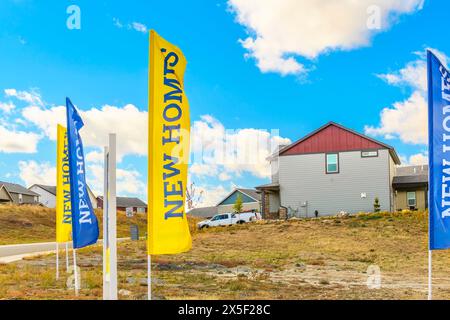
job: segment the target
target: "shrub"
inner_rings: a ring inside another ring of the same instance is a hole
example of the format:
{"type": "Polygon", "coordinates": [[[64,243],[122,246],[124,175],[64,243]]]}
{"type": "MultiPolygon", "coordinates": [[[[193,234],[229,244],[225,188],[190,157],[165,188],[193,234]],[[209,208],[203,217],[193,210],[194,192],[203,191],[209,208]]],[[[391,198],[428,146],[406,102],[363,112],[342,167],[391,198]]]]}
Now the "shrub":
{"type": "Polygon", "coordinates": [[[374,201],[374,212],[376,213],[380,212],[380,206],[379,199],[377,196],[374,201]]]}

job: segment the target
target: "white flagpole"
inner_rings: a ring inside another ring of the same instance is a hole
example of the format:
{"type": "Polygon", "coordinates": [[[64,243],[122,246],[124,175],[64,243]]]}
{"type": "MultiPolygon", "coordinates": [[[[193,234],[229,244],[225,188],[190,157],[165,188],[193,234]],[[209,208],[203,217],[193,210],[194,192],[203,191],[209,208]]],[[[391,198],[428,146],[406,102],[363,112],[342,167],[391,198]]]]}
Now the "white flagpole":
{"type": "Polygon", "coordinates": [[[428,270],[429,268],[428,277],[428,300],[432,300],[432,250],[429,250],[428,261],[428,270]]]}
{"type": "Polygon", "coordinates": [[[148,300],[152,300],[152,296],[151,279],[151,255],[148,255],[148,273],[147,277],[148,295],[148,300]]]}
{"type": "MultiPolygon", "coordinates": [[[[431,210],[429,206],[428,211],[428,262],[428,300],[432,301],[432,257],[431,236],[431,210]]],[[[431,181],[430,177],[431,178],[432,173],[429,169],[428,176],[428,181],[431,181]]],[[[428,194],[428,199],[430,199],[431,193],[429,188],[428,187],[427,196],[428,194]]],[[[430,149],[430,153],[431,155],[431,151],[430,149]]]]}
{"type": "Polygon", "coordinates": [[[109,154],[108,161],[109,159],[108,170],[108,193],[109,197],[108,206],[108,238],[110,253],[109,257],[110,259],[110,300],[118,300],[117,283],[117,232],[116,228],[117,222],[116,188],[116,134],[109,134],[109,154]]]}
{"type": "Polygon", "coordinates": [[[74,247],[73,252],[73,258],[74,268],[75,286],[75,295],[78,296],[79,290],[78,275],[76,255],[76,250],[74,247]]]}
{"type": "Polygon", "coordinates": [[[59,280],[59,244],[60,243],[56,242],[56,280],[59,280]]]}
{"type": "Polygon", "coordinates": [[[69,255],[68,250],[69,252],[69,246],[67,241],[66,243],[66,250],[65,248],[66,254],[66,272],[68,271],[69,267],[69,255]]]}
{"type": "Polygon", "coordinates": [[[108,188],[109,190],[108,183],[108,168],[109,162],[108,160],[109,156],[108,147],[104,147],[104,184],[103,207],[103,300],[110,300],[110,279],[107,268],[108,263],[108,259],[107,254],[109,245],[108,240],[109,242],[108,229],[108,209],[109,199],[108,188]]]}

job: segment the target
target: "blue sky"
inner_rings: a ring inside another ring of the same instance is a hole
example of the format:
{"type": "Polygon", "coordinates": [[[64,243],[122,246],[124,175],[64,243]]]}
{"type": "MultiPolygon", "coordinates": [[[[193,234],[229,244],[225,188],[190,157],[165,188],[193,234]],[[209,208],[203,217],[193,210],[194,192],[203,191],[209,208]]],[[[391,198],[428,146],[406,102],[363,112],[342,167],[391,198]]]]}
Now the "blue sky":
{"type": "MultiPolygon", "coordinates": [[[[121,194],[146,198],[146,136],[148,36],[142,29],[155,29],[161,35],[181,48],[188,60],[185,83],[190,103],[194,134],[206,138],[228,129],[234,130],[229,140],[254,141],[254,135],[274,129],[279,130],[267,138],[272,142],[295,140],[329,121],[334,121],[393,145],[406,163],[424,163],[426,159],[426,111],[423,56],[419,54],[429,47],[439,51],[443,59],[450,54],[450,44],[444,30],[449,29],[446,13],[450,12],[450,2],[444,0],[424,1],[363,0],[357,5],[344,1],[331,11],[320,1],[266,1],[262,3],[254,0],[206,1],[172,1],[170,6],[161,1],[65,1],[3,0],[0,6],[0,179],[24,184],[39,183],[54,184],[55,144],[52,129],[59,120],[66,95],[85,113],[89,126],[83,134],[88,155],[89,180],[96,192],[101,192],[101,148],[109,131],[117,131],[121,155],[119,179],[121,194]],[[67,7],[74,4],[81,9],[81,30],[67,29],[67,7]],[[378,4],[381,11],[379,28],[368,28],[366,22],[371,16],[371,4],[378,4]],[[308,19],[315,19],[313,24],[307,24],[308,19]]],[[[190,178],[204,191],[203,204],[213,203],[235,186],[252,187],[269,181],[267,164],[262,160],[257,163],[226,164],[211,162],[195,164],[190,178]]]]}

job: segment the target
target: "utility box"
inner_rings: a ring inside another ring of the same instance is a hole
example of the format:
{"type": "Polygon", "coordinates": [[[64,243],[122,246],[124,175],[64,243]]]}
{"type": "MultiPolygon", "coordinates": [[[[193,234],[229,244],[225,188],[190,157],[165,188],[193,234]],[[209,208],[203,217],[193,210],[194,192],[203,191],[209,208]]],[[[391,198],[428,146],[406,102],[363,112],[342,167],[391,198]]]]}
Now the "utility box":
{"type": "Polygon", "coordinates": [[[130,228],[130,237],[132,241],[138,241],[139,239],[139,229],[138,225],[131,225],[130,228]]]}

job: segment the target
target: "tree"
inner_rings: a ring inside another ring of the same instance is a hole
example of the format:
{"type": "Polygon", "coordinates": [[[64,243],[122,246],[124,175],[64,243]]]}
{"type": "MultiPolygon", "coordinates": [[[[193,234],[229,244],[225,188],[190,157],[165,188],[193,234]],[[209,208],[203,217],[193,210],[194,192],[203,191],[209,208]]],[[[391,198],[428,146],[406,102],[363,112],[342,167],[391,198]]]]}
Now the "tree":
{"type": "Polygon", "coordinates": [[[189,187],[186,188],[186,200],[188,207],[189,210],[195,209],[201,201],[204,192],[201,189],[199,193],[197,193],[197,189],[194,182],[192,182],[189,187]]]}
{"type": "Polygon", "coordinates": [[[233,207],[236,214],[237,212],[239,219],[240,221],[240,214],[243,210],[243,200],[241,194],[238,194],[237,198],[233,207]]]}
{"type": "Polygon", "coordinates": [[[234,208],[235,213],[239,213],[238,214],[242,212],[243,208],[243,200],[241,194],[238,194],[238,195],[233,208],[234,208]]]}
{"type": "Polygon", "coordinates": [[[380,206],[379,199],[377,196],[374,201],[374,212],[376,213],[380,212],[380,206]]]}

